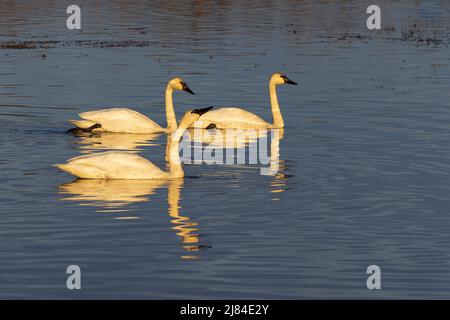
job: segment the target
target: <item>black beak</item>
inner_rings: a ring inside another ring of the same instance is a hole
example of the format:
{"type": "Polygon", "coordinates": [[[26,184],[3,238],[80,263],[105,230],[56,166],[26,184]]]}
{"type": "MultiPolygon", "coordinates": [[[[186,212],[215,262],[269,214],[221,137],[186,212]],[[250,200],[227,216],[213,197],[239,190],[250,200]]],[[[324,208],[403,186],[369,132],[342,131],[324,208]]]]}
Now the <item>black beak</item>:
{"type": "Polygon", "coordinates": [[[195,109],[191,111],[191,113],[198,114],[200,116],[206,113],[212,109],[213,107],[212,105],[211,107],[199,109],[195,109]]]}
{"type": "Polygon", "coordinates": [[[283,80],[284,80],[285,84],[298,85],[297,83],[291,80],[285,76],[282,76],[283,80]]]}
{"type": "Polygon", "coordinates": [[[182,89],[182,90],[189,93],[193,95],[195,94],[187,85],[186,83],[182,82],[181,81],[182,89]]]}

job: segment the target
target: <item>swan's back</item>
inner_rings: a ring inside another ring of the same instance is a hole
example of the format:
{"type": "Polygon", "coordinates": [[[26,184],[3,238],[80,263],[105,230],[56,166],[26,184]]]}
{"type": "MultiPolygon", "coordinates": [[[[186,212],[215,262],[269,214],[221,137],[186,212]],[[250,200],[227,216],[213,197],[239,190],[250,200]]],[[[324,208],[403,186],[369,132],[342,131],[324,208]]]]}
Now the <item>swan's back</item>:
{"type": "Polygon", "coordinates": [[[112,132],[144,133],[162,132],[165,130],[146,116],[138,112],[128,108],[113,108],[109,109],[104,109],[86,112],[79,114],[81,118],[101,125],[102,130],[112,132]]]}
{"type": "Polygon", "coordinates": [[[193,127],[200,127],[204,128],[211,124],[215,124],[217,128],[239,128],[243,129],[258,128],[267,128],[272,125],[268,123],[260,117],[255,114],[245,110],[241,108],[231,107],[223,107],[225,108],[220,108],[210,111],[204,115],[195,123],[194,123],[193,127]]]}
{"type": "Polygon", "coordinates": [[[152,163],[144,158],[136,154],[117,152],[112,151],[76,157],[68,160],[67,164],[55,165],[59,168],[67,172],[80,178],[103,179],[157,179],[166,177],[167,173],[161,170],[152,163]]]}

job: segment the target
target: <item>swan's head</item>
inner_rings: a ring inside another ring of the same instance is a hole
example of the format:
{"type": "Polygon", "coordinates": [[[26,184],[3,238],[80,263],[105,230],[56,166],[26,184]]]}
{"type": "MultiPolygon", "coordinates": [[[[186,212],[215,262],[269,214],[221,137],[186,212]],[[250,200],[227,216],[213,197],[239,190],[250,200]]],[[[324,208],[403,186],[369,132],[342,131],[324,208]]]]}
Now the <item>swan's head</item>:
{"type": "Polygon", "coordinates": [[[187,111],[183,116],[180,121],[177,129],[172,137],[173,140],[178,140],[182,135],[184,131],[188,128],[195,122],[204,114],[211,110],[214,107],[207,107],[209,108],[197,109],[192,109],[187,111]]]}
{"type": "Polygon", "coordinates": [[[195,94],[194,93],[182,79],[178,77],[171,79],[168,84],[168,86],[174,90],[178,90],[187,92],[191,94],[195,94]]]}
{"type": "Polygon", "coordinates": [[[179,127],[183,127],[187,128],[189,127],[195,122],[204,114],[211,110],[213,108],[211,105],[211,107],[199,109],[192,109],[187,111],[183,116],[181,120],[180,119],[179,127]]]}
{"type": "Polygon", "coordinates": [[[281,73],[274,73],[271,77],[270,83],[274,84],[275,85],[281,85],[286,84],[297,85],[297,83],[291,80],[281,73]]]}

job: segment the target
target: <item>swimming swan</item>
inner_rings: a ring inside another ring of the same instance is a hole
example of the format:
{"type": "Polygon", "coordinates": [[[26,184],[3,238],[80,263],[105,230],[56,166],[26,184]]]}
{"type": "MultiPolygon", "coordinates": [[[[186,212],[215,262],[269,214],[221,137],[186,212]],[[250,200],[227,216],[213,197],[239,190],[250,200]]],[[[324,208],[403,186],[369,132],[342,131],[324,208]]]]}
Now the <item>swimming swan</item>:
{"type": "Polygon", "coordinates": [[[233,108],[227,107],[215,109],[204,116],[192,126],[195,128],[207,128],[216,127],[220,129],[233,128],[240,129],[263,128],[284,128],[284,122],[280,111],[276,91],[276,86],[279,85],[286,84],[297,85],[298,84],[289,79],[284,75],[280,73],[274,73],[271,77],[269,84],[270,101],[274,122],[273,124],[267,122],[255,114],[240,108],[233,108]]]}
{"type": "Polygon", "coordinates": [[[192,91],[181,78],[173,78],[168,82],[165,93],[165,103],[167,124],[167,128],[163,128],[146,116],[134,110],[126,108],[118,108],[104,109],[86,112],[79,114],[81,120],[69,120],[77,127],[68,131],[75,133],[86,131],[101,131],[127,133],[145,133],[172,132],[176,130],[177,126],[173,103],[173,92],[177,90],[184,91],[194,95],[192,91]]]}
{"type": "Polygon", "coordinates": [[[65,164],[56,164],[55,166],[62,170],[79,178],[94,179],[165,179],[180,178],[184,177],[184,173],[179,156],[179,143],[184,131],[204,114],[209,111],[212,107],[192,110],[186,112],[180,122],[177,130],[173,133],[168,150],[169,154],[169,173],[160,169],[151,162],[136,154],[117,152],[110,152],[100,153],[76,157],[71,159],[65,164]]]}

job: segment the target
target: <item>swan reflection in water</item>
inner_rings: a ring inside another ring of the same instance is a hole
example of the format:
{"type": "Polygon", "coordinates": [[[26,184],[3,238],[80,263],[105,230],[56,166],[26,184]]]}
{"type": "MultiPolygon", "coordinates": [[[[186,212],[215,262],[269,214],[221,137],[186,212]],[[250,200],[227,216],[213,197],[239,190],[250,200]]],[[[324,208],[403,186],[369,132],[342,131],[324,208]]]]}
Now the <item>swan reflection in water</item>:
{"type": "Polygon", "coordinates": [[[197,159],[202,161],[208,163],[207,155],[211,154],[211,150],[214,150],[215,154],[219,153],[219,157],[214,157],[214,161],[209,162],[225,160],[225,165],[246,164],[256,164],[258,163],[270,166],[261,168],[261,174],[266,175],[275,176],[280,173],[280,141],[284,136],[284,129],[255,129],[240,130],[230,129],[225,130],[217,128],[209,131],[208,129],[190,129],[184,137],[182,149],[189,151],[192,145],[194,149],[194,154],[189,152],[183,155],[183,160],[195,163],[197,159]],[[199,150],[202,154],[195,154],[199,150]],[[248,158],[247,155],[246,148],[248,148],[248,158]]]}
{"type": "Polygon", "coordinates": [[[200,245],[200,238],[198,232],[198,223],[193,221],[187,216],[180,215],[179,209],[182,209],[179,205],[181,190],[184,183],[184,179],[174,179],[169,182],[168,193],[168,212],[170,217],[172,218],[171,223],[173,224],[172,228],[181,239],[184,249],[188,252],[180,257],[183,259],[195,259],[199,257],[194,253],[203,248],[207,248],[207,246],[200,245]]]}
{"type": "MultiPolygon", "coordinates": [[[[287,186],[288,180],[291,177],[285,174],[286,169],[286,165],[284,160],[280,160],[280,140],[282,140],[284,136],[284,129],[275,129],[271,131],[272,133],[270,148],[271,149],[270,153],[269,168],[264,168],[266,174],[273,177],[270,184],[272,196],[273,201],[280,201],[278,194],[282,193],[289,189],[287,186]]],[[[262,175],[264,172],[262,170],[262,175]]]]}
{"type": "Polygon", "coordinates": [[[140,151],[145,147],[158,146],[161,144],[158,140],[162,135],[157,133],[151,134],[129,134],[105,132],[94,132],[90,133],[77,134],[76,136],[81,139],[76,141],[79,147],[82,154],[89,154],[101,150],[113,150],[136,153],[140,151]]]}
{"type": "Polygon", "coordinates": [[[78,179],[70,183],[63,184],[59,186],[59,194],[68,195],[68,197],[60,199],[80,202],[80,205],[97,207],[96,212],[127,212],[131,210],[126,207],[133,203],[146,202],[150,200],[149,196],[155,193],[157,189],[162,187],[166,184],[164,180],[112,180],[87,179],[78,179]]]}
{"type": "MultiPolygon", "coordinates": [[[[272,200],[277,201],[280,199],[278,194],[288,190],[287,183],[290,176],[285,174],[286,168],[285,160],[280,160],[280,142],[284,137],[284,129],[273,129],[269,130],[265,129],[234,130],[213,129],[214,130],[200,129],[190,129],[186,139],[182,142],[190,146],[192,143],[194,152],[199,151],[203,153],[202,161],[207,162],[204,150],[211,149],[220,150],[224,153],[225,165],[232,165],[249,164],[249,154],[253,154],[262,166],[259,174],[272,177],[270,184],[270,191],[272,195],[272,200]],[[228,155],[231,151],[233,161],[227,164],[228,155]]],[[[183,153],[183,159],[195,163],[197,155],[187,154],[187,159],[183,153]]],[[[190,150],[188,148],[183,150],[190,150]]]]}
{"type": "Polygon", "coordinates": [[[199,251],[207,246],[200,245],[200,240],[198,223],[191,220],[188,216],[180,214],[180,203],[181,193],[184,183],[184,179],[162,180],[106,180],[84,179],[78,179],[70,183],[63,184],[59,186],[59,194],[64,195],[63,201],[72,201],[77,202],[82,206],[93,206],[97,208],[96,212],[122,213],[121,215],[114,218],[120,220],[138,219],[141,217],[124,214],[132,209],[128,207],[134,203],[138,203],[150,201],[150,196],[156,193],[158,189],[167,187],[167,202],[168,206],[167,211],[172,223],[172,229],[181,240],[182,246],[186,253],[181,256],[182,259],[197,259],[199,251]]]}
{"type": "Polygon", "coordinates": [[[261,138],[267,137],[269,131],[266,129],[249,129],[245,130],[239,129],[216,129],[218,128],[210,129],[192,128],[187,131],[188,133],[186,141],[191,141],[208,145],[212,147],[225,149],[240,148],[244,148],[253,143],[256,143],[261,138]]]}
{"type": "Polygon", "coordinates": [[[251,165],[261,163],[259,160],[267,158],[269,151],[267,147],[267,143],[268,135],[270,131],[266,129],[248,129],[244,130],[240,129],[205,129],[195,128],[187,131],[183,137],[182,147],[183,151],[183,162],[188,163],[203,164],[201,163],[213,164],[236,165],[251,165]]]}

